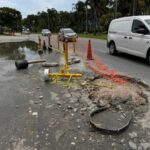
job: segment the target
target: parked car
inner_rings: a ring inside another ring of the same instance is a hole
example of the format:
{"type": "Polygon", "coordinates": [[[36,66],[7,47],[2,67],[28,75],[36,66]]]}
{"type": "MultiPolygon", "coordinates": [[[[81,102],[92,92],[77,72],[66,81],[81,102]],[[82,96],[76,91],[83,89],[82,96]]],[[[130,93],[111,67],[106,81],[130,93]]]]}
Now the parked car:
{"type": "Polygon", "coordinates": [[[22,34],[30,34],[30,30],[27,28],[22,30],[22,34]]]}
{"type": "Polygon", "coordinates": [[[125,17],[117,19],[111,21],[108,32],[107,41],[107,45],[109,49],[109,53],[112,55],[116,54],[118,51],[130,54],[141,57],[146,58],[150,64],[150,15],[146,15],[148,16],[139,16],[125,17]]]}
{"type": "Polygon", "coordinates": [[[70,28],[61,28],[59,32],[59,36],[58,34],[59,38],[59,40],[62,41],[68,41],[66,42],[70,41],[73,42],[71,41],[76,41],[78,37],[77,33],[75,32],[70,28]]]}
{"type": "Polygon", "coordinates": [[[48,34],[51,34],[51,31],[48,29],[42,29],[41,34],[42,32],[42,36],[48,36],[48,34]]]}

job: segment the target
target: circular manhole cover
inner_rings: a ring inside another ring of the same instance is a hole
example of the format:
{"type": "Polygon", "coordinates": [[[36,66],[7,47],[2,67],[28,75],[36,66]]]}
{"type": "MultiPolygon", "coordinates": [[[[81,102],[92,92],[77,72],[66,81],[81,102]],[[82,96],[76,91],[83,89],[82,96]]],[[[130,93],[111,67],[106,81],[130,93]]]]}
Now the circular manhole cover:
{"type": "Polygon", "coordinates": [[[123,130],[128,127],[132,118],[132,111],[118,111],[110,109],[106,109],[102,108],[104,109],[100,109],[93,111],[90,115],[90,120],[91,124],[95,126],[97,128],[103,131],[112,132],[119,132],[123,130]]]}

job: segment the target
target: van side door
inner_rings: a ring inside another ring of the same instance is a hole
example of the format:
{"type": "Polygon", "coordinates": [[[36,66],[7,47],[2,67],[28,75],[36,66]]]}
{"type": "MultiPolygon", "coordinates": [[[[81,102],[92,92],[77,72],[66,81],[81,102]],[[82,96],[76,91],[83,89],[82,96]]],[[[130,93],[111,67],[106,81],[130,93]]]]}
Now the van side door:
{"type": "Polygon", "coordinates": [[[137,56],[144,57],[146,56],[146,52],[148,48],[148,44],[149,40],[148,39],[150,35],[149,36],[149,31],[143,22],[139,20],[135,19],[134,18],[132,25],[131,33],[130,34],[128,38],[129,39],[128,42],[128,46],[130,53],[137,56]],[[144,31],[142,34],[142,30],[144,31]]]}
{"type": "Polygon", "coordinates": [[[116,35],[116,39],[115,39],[117,50],[119,50],[119,51],[128,53],[128,38],[132,22],[133,21],[127,20],[122,20],[116,23],[116,28],[117,32],[116,35]]]}

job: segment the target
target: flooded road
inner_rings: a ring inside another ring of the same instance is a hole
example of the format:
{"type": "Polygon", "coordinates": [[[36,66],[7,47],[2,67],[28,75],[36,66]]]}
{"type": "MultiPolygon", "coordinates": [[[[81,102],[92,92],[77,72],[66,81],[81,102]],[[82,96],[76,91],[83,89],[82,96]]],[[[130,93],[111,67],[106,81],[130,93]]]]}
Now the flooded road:
{"type": "Polygon", "coordinates": [[[16,60],[25,60],[23,59],[30,60],[39,59],[43,56],[39,55],[39,54],[37,50],[37,43],[30,41],[26,41],[22,42],[17,42],[1,43],[0,46],[0,71],[0,80],[8,80],[14,78],[11,76],[8,78],[6,74],[11,71],[15,71],[16,70],[15,63],[16,60]]]}
{"type": "Polygon", "coordinates": [[[39,55],[37,51],[37,44],[34,42],[30,41],[26,41],[24,42],[14,42],[4,43],[0,44],[0,58],[3,58],[11,60],[29,59],[33,59],[39,57],[39,55]]]}

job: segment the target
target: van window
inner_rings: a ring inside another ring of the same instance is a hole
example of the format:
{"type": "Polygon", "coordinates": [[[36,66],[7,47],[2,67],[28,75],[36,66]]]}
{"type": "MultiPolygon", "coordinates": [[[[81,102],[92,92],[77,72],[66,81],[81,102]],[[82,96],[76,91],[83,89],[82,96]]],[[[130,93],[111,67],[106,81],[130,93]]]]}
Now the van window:
{"type": "Polygon", "coordinates": [[[138,20],[133,20],[132,31],[134,33],[139,33],[136,31],[140,28],[146,28],[144,29],[148,30],[144,24],[142,24],[144,23],[138,20]]]}

